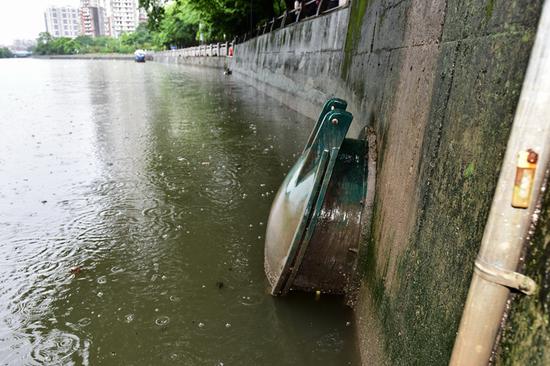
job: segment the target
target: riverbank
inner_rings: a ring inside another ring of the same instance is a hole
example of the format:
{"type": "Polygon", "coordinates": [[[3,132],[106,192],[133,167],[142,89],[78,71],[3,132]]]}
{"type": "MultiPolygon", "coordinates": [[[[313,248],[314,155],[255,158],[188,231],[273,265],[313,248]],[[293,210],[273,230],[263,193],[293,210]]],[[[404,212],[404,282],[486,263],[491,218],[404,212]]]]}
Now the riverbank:
{"type": "Polygon", "coordinates": [[[65,60],[69,59],[88,60],[134,60],[134,54],[80,54],[78,55],[34,55],[31,57],[38,59],[49,59],[56,60],[54,59],[65,60]]]}

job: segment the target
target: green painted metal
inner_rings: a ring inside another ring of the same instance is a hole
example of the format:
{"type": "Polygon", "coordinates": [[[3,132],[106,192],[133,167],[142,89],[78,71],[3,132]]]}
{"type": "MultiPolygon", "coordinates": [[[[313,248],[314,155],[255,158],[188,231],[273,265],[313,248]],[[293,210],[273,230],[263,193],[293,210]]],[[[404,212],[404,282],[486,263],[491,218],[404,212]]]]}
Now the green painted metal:
{"type": "MultiPolygon", "coordinates": [[[[356,159],[355,170],[348,165],[345,172],[336,167],[341,160],[340,150],[353,118],[351,114],[345,111],[347,103],[340,99],[334,98],[326,102],[303,152],[288,174],[275,197],[267,227],[265,253],[265,269],[271,288],[270,292],[274,295],[283,295],[293,288],[294,281],[303,262],[309,260],[306,256],[316,256],[309,249],[315,234],[315,230],[327,199],[327,190],[334,185],[330,181],[337,181],[350,172],[359,176],[358,185],[361,197],[356,199],[355,205],[359,207],[364,190],[364,159],[356,159]],[[333,176],[335,171],[341,176],[333,176]]],[[[331,196],[337,191],[349,196],[350,190],[335,190],[330,188],[331,196]]],[[[328,256],[339,255],[329,251],[328,256]]],[[[342,202],[347,202],[346,198],[342,196],[342,202]]],[[[335,197],[329,197],[329,201],[333,201],[335,197]]]]}
{"type": "Polygon", "coordinates": [[[362,201],[366,190],[366,172],[365,167],[366,141],[346,138],[341,145],[327,189],[317,221],[301,263],[292,284],[292,289],[308,291],[320,290],[329,293],[344,293],[351,284],[351,275],[356,262],[362,226],[361,220],[363,209],[362,201]]]}
{"type": "Polygon", "coordinates": [[[307,149],[311,146],[318,132],[324,118],[329,112],[336,109],[345,111],[347,107],[347,101],[337,98],[330,98],[324,105],[321,113],[310,135],[303,151],[304,154],[307,149]]]}

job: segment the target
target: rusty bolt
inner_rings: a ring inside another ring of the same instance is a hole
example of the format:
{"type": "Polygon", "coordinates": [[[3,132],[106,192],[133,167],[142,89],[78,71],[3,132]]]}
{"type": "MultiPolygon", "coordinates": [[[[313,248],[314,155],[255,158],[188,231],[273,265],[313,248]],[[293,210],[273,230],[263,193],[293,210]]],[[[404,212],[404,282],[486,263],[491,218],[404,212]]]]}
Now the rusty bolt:
{"type": "Polygon", "coordinates": [[[331,119],[333,120],[331,121],[333,125],[337,125],[339,123],[338,119],[334,118],[335,119],[331,119]]]}
{"type": "Polygon", "coordinates": [[[529,149],[528,152],[529,153],[527,159],[528,163],[532,164],[536,164],[538,160],[538,154],[534,151],[531,149],[529,149]]]}

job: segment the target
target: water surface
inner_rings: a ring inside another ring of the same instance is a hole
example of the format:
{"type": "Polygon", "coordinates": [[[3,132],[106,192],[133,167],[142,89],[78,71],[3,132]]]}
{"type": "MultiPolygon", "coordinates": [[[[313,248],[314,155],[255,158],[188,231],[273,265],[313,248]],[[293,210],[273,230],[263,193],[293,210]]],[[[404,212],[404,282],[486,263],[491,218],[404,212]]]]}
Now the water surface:
{"type": "Polygon", "coordinates": [[[298,295],[276,300],[267,294],[263,268],[263,237],[272,197],[307,138],[312,122],[247,86],[215,70],[186,68],[153,63],[139,64],[121,61],[1,60],[0,65],[0,303],[0,364],[18,365],[51,364],[102,365],[338,365],[357,364],[351,314],[340,299],[298,295]]]}

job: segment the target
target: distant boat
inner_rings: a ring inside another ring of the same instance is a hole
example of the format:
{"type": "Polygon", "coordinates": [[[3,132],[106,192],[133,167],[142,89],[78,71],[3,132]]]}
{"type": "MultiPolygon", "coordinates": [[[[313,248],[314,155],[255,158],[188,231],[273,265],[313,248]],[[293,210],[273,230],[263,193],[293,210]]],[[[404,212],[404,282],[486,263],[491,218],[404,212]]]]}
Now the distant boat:
{"type": "Polygon", "coordinates": [[[137,62],[143,62],[144,64],[145,60],[146,54],[144,50],[139,49],[134,52],[135,60],[137,62]]]}
{"type": "Polygon", "coordinates": [[[15,58],[24,58],[32,56],[32,52],[28,51],[14,51],[12,52],[15,58]]]}

